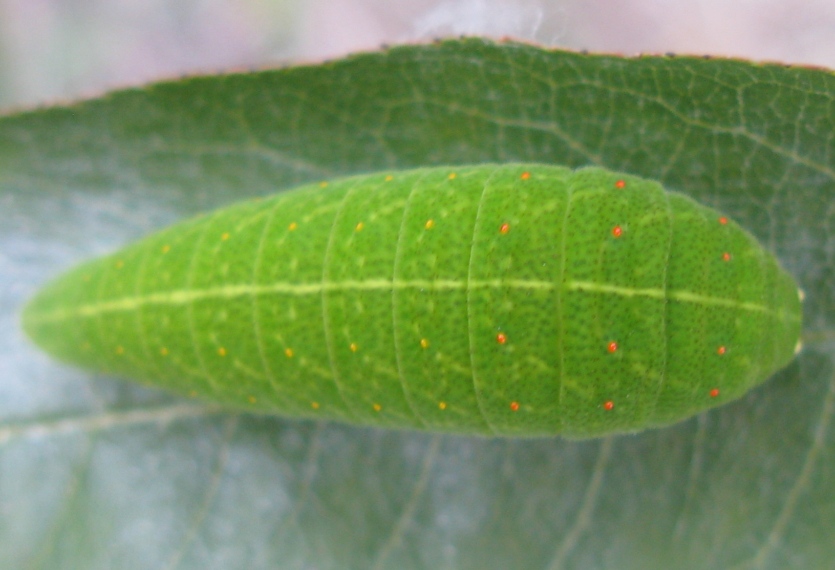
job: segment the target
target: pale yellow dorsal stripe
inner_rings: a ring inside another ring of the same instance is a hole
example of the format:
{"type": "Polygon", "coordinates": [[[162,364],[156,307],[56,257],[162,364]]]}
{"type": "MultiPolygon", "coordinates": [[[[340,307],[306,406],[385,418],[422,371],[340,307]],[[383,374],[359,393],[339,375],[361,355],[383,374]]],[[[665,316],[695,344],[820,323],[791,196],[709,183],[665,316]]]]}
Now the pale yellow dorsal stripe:
{"type": "Polygon", "coordinates": [[[576,281],[567,283],[566,288],[570,290],[613,294],[618,296],[629,297],[644,297],[673,300],[695,304],[722,306],[754,312],[760,312],[772,314],[775,312],[762,305],[748,302],[740,302],[730,299],[702,295],[686,291],[666,291],[662,289],[654,288],[636,289],[607,284],[600,284],[593,282],[576,281]]]}
{"type": "MultiPolygon", "coordinates": [[[[369,279],[311,283],[293,283],[283,282],[266,285],[239,284],[200,289],[175,290],[91,303],[29,316],[31,322],[57,321],[80,317],[93,317],[108,313],[131,311],[147,305],[183,305],[202,300],[217,300],[274,294],[300,296],[321,294],[326,291],[362,291],[404,289],[427,290],[456,290],[492,288],[504,288],[524,290],[553,290],[556,286],[553,282],[536,280],[401,280],[369,279]]],[[[755,312],[774,314],[769,308],[758,304],[702,295],[686,291],[668,291],[658,288],[637,289],[608,284],[580,281],[569,281],[564,286],[565,290],[594,292],[626,297],[645,297],[672,300],[688,303],[721,306],[755,312]]]]}

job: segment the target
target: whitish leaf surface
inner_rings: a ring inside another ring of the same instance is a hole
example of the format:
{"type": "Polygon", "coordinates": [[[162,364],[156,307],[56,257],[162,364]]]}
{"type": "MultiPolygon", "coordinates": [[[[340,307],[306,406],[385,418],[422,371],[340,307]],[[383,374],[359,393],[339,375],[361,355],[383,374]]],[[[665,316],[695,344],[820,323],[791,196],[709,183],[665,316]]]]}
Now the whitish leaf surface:
{"type": "Polygon", "coordinates": [[[747,568],[824,567],[832,560],[835,481],[832,276],[829,205],[835,193],[833,148],[835,79],[829,71],[688,58],[590,56],[473,39],[391,49],[322,65],[219,77],[200,77],[129,90],[70,106],[37,110],[0,118],[0,329],[3,335],[0,392],[0,567],[265,568],[747,568]],[[372,170],[486,161],[528,161],[601,166],[654,179],[729,214],[773,252],[805,290],[804,351],[795,363],[741,400],[668,429],[586,442],[465,438],[236,415],[55,364],[24,340],[18,321],[20,306],[45,280],[82,259],[106,252],[180,218],[247,197],[269,194],[299,183],[372,170]]]}

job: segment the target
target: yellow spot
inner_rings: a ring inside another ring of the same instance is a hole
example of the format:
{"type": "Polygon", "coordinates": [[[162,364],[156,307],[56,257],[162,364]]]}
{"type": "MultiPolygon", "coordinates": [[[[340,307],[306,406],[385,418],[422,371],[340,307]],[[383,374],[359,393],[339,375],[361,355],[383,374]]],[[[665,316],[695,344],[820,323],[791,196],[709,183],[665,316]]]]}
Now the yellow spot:
{"type": "Polygon", "coordinates": [[[288,227],[289,232],[290,231],[294,231],[297,229],[298,225],[296,222],[291,222],[288,227]]]}
{"type": "Polygon", "coordinates": [[[352,352],[356,352],[358,349],[358,347],[356,343],[351,343],[349,347],[352,352]]]}
{"type": "Polygon", "coordinates": [[[162,347],[160,350],[160,354],[163,356],[169,355],[168,354],[169,352],[167,348],[166,347],[162,347]]]}
{"type": "Polygon", "coordinates": [[[380,404],[376,403],[374,403],[373,406],[374,411],[379,412],[381,411],[382,407],[380,404]]]}
{"type": "Polygon", "coordinates": [[[448,177],[449,180],[453,180],[453,179],[457,178],[457,173],[453,172],[449,174],[448,177]]]}
{"type": "Polygon", "coordinates": [[[428,340],[424,338],[420,340],[420,346],[424,349],[428,348],[429,344],[428,340]]]}
{"type": "Polygon", "coordinates": [[[323,181],[319,183],[319,187],[322,188],[324,188],[328,186],[328,182],[327,181],[323,181]]]}
{"type": "Polygon", "coordinates": [[[364,226],[363,222],[358,222],[355,227],[355,231],[359,232],[360,230],[361,232],[364,227],[364,226]]]}
{"type": "Polygon", "coordinates": [[[393,180],[393,176],[392,175],[388,175],[385,177],[385,181],[388,182],[393,180]]]}
{"type": "Polygon", "coordinates": [[[320,405],[318,402],[314,401],[310,403],[312,404],[311,405],[312,409],[316,410],[319,409],[320,405]]]}
{"type": "Polygon", "coordinates": [[[120,355],[124,354],[124,348],[120,345],[116,347],[116,354],[120,355]]]}
{"type": "Polygon", "coordinates": [[[162,253],[165,254],[169,252],[171,248],[170,245],[166,244],[161,249],[162,253]]]}
{"type": "Polygon", "coordinates": [[[229,238],[230,237],[228,232],[224,232],[221,236],[221,240],[228,240],[229,238]]]}
{"type": "Polygon", "coordinates": [[[124,265],[124,264],[123,260],[119,260],[115,263],[115,267],[118,269],[121,269],[124,265]]]}
{"type": "Polygon", "coordinates": [[[426,221],[425,225],[425,229],[430,229],[434,227],[434,221],[431,219],[430,219],[426,221]]]}
{"type": "Polygon", "coordinates": [[[257,398],[254,396],[250,395],[248,398],[248,400],[250,404],[254,404],[257,402],[257,398]]]}
{"type": "Polygon", "coordinates": [[[292,358],[294,354],[293,350],[290,348],[286,348],[284,352],[287,358],[292,358]]]}
{"type": "Polygon", "coordinates": [[[447,406],[446,402],[442,401],[440,402],[439,402],[438,406],[440,410],[445,410],[447,406]]]}
{"type": "Polygon", "coordinates": [[[226,356],[227,352],[227,351],[224,347],[220,347],[219,349],[218,347],[218,352],[219,356],[224,357],[226,356]]]}

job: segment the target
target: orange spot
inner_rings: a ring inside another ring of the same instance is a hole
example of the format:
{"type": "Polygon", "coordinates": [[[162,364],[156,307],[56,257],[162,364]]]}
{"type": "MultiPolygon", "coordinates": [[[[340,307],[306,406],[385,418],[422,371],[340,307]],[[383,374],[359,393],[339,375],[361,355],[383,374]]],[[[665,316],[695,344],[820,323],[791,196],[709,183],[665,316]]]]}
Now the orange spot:
{"type": "Polygon", "coordinates": [[[169,352],[167,348],[166,347],[162,347],[160,350],[160,354],[163,356],[169,355],[168,354],[169,352]]]}
{"type": "Polygon", "coordinates": [[[227,352],[227,350],[223,347],[219,347],[217,353],[218,351],[219,356],[224,357],[226,356],[227,352]]]}
{"type": "Polygon", "coordinates": [[[526,172],[528,171],[521,173],[520,179],[525,180],[527,180],[531,177],[530,172],[526,172]]]}
{"type": "Polygon", "coordinates": [[[116,353],[116,354],[120,355],[124,354],[124,348],[120,345],[118,346],[117,346],[115,351],[116,353]]]}
{"type": "Polygon", "coordinates": [[[626,183],[624,180],[620,179],[615,182],[615,187],[619,189],[623,189],[626,185],[626,183]]]}
{"type": "Polygon", "coordinates": [[[440,410],[444,410],[448,407],[447,406],[446,402],[442,401],[440,402],[439,402],[438,406],[440,410]]]}
{"type": "Polygon", "coordinates": [[[726,225],[728,222],[728,218],[723,216],[718,219],[718,220],[721,225],[726,225]]]}
{"type": "Polygon", "coordinates": [[[229,238],[230,237],[228,232],[224,232],[221,236],[221,240],[228,240],[229,238]]]}
{"type": "Polygon", "coordinates": [[[501,234],[506,234],[508,233],[510,229],[510,225],[507,223],[505,223],[501,225],[500,230],[499,230],[501,234]]]}
{"type": "Polygon", "coordinates": [[[387,175],[384,180],[387,182],[391,181],[393,180],[393,176],[391,175],[387,175]]]}
{"type": "Polygon", "coordinates": [[[431,219],[430,219],[426,221],[425,225],[425,229],[431,229],[433,226],[434,228],[434,221],[431,219]]]}
{"type": "Polygon", "coordinates": [[[358,349],[358,347],[356,343],[351,343],[349,346],[349,347],[352,352],[356,352],[358,349]]]}
{"type": "Polygon", "coordinates": [[[709,395],[711,398],[715,398],[719,396],[720,392],[718,388],[714,388],[710,390],[709,395]]]}
{"type": "Polygon", "coordinates": [[[374,411],[379,412],[381,411],[382,407],[380,404],[376,403],[374,403],[372,407],[373,407],[374,411]]]}
{"type": "Polygon", "coordinates": [[[613,353],[617,351],[618,350],[618,346],[617,342],[613,341],[609,343],[608,342],[607,348],[608,352],[613,353]]]}
{"type": "Polygon", "coordinates": [[[723,261],[727,262],[731,260],[731,254],[727,252],[724,252],[722,256],[723,261]]]}
{"type": "Polygon", "coordinates": [[[169,252],[171,248],[170,245],[166,244],[161,249],[162,253],[165,254],[169,252]]]}
{"type": "Polygon", "coordinates": [[[453,179],[457,178],[457,173],[453,172],[449,174],[448,177],[449,180],[453,180],[453,179]]]}
{"type": "Polygon", "coordinates": [[[724,355],[726,352],[726,348],[724,345],[717,347],[717,354],[720,355],[724,355]]]}
{"type": "Polygon", "coordinates": [[[290,348],[286,348],[284,352],[285,356],[288,358],[292,358],[294,354],[293,350],[290,348]]]}
{"type": "Polygon", "coordinates": [[[610,400],[605,402],[604,402],[603,406],[604,410],[609,411],[611,411],[614,407],[614,402],[610,400]]]}
{"type": "Polygon", "coordinates": [[[424,338],[420,340],[420,346],[424,349],[428,348],[429,344],[428,340],[424,338]]]}
{"type": "Polygon", "coordinates": [[[294,231],[297,229],[298,225],[296,222],[291,222],[288,227],[289,232],[290,231],[294,231]]]}
{"type": "Polygon", "coordinates": [[[520,406],[519,407],[519,403],[515,401],[514,401],[510,403],[510,410],[514,412],[518,411],[520,406]]]}
{"type": "Polygon", "coordinates": [[[319,409],[320,405],[318,402],[314,401],[312,402],[311,403],[311,408],[315,410],[319,409]]]}
{"type": "Polygon", "coordinates": [[[248,398],[249,403],[251,404],[255,404],[257,401],[256,397],[251,395],[248,398]]]}
{"type": "Polygon", "coordinates": [[[622,228],[619,226],[615,226],[612,230],[612,235],[616,238],[622,237],[621,236],[623,232],[622,228]]]}
{"type": "Polygon", "coordinates": [[[505,344],[507,340],[507,336],[503,333],[498,333],[496,337],[496,339],[497,343],[501,344],[505,344]]]}
{"type": "Polygon", "coordinates": [[[361,232],[364,227],[364,226],[363,222],[358,222],[355,227],[355,231],[359,232],[360,230],[361,232]]]}

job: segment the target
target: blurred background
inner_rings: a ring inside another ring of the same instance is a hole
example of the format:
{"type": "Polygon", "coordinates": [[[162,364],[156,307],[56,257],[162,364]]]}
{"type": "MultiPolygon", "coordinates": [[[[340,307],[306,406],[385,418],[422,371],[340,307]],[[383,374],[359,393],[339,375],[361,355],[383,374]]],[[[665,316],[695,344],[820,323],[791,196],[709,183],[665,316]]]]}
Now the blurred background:
{"type": "Polygon", "coordinates": [[[194,73],[266,67],[297,61],[313,62],[360,50],[372,50],[386,43],[422,41],[442,36],[469,34],[513,37],[559,47],[630,54],[667,52],[721,55],[835,67],[835,2],[827,0],[552,0],[0,0],[0,109],[25,107],[67,98],[94,96],[102,90],[194,73]]]}

